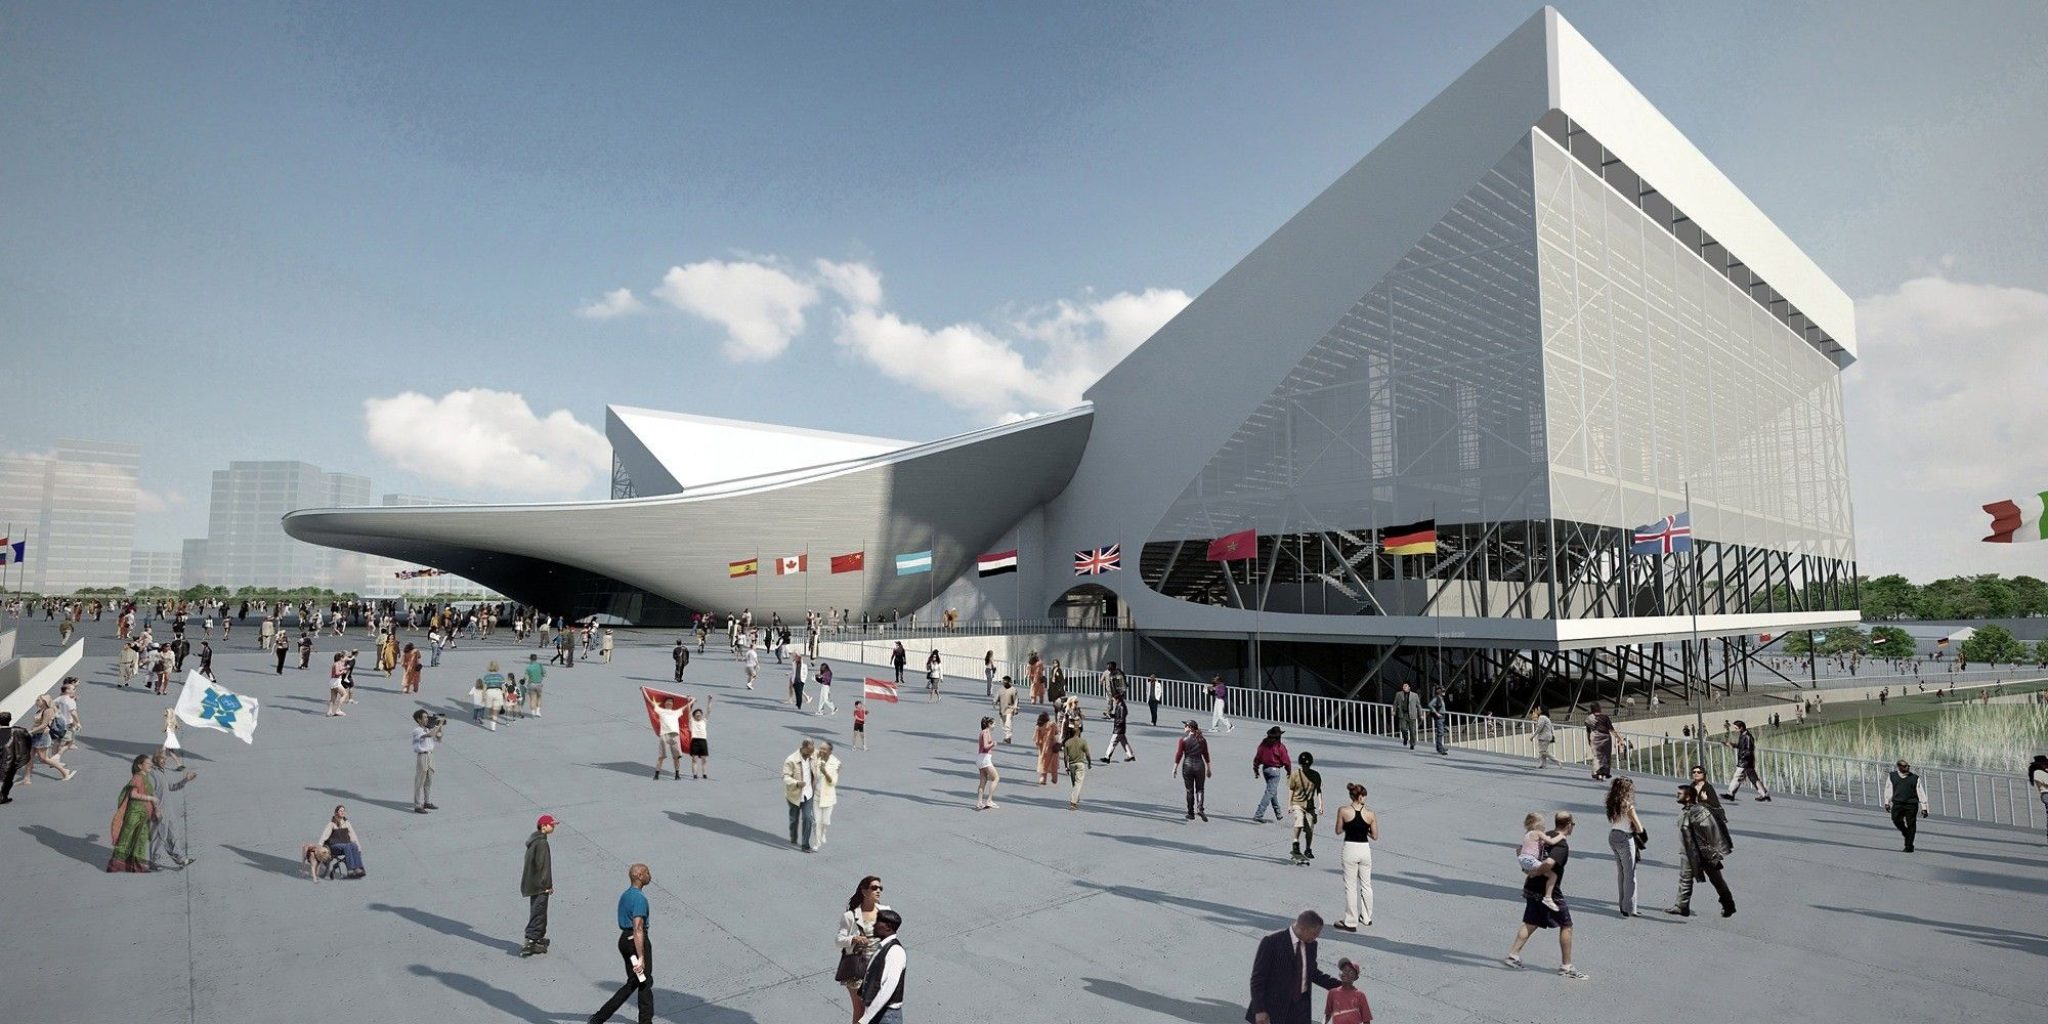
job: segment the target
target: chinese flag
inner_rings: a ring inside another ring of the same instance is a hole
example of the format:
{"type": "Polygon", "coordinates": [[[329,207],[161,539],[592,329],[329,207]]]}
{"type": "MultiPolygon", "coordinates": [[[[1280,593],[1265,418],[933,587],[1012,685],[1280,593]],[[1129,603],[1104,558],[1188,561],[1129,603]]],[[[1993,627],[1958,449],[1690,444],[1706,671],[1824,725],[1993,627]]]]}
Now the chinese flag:
{"type": "Polygon", "coordinates": [[[1208,545],[1206,558],[1211,561],[1226,562],[1256,558],[1258,547],[1255,529],[1247,529],[1214,539],[1208,545]]]}
{"type": "Polygon", "coordinates": [[[864,550],[852,553],[832,556],[830,564],[830,573],[835,574],[851,572],[860,572],[864,570],[864,550]]]}

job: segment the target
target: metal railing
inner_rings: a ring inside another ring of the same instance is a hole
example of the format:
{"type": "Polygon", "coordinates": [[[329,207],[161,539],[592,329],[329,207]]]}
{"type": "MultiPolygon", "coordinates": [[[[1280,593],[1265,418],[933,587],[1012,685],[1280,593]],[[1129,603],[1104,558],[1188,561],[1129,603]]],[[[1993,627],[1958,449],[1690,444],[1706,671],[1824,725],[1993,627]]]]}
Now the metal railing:
{"type": "MultiPolygon", "coordinates": [[[[1888,763],[1793,751],[1758,748],[1758,771],[1772,792],[1857,807],[1880,807],[1889,799],[1888,763]]],[[[1962,769],[1918,767],[1928,793],[1931,815],[1990,824],[2048,829],[2048,811],[2019,773],[1998,774],[1962,769]]],[[[1395,708],[1390,704],[1227,686],[1224,717],[1388,738],[1396,737],[1395,708]]],[[[1703,763],[1695,740],[1616,730],[1611,765],[1618,774],[1686,779],[1693,764],[1702,762],[1713,785],[1725,787],[1736,773],[1735,749],[1710,738],[1703,763]]],[[[1449,746],[1535,760],[1538,754],[1532,720],[1448,711],[1443,717],[1444,740],[1449,746]]],[[[1130,675],[1125,677],[1126,699],[1140,706],[1149,700],[1155,680],[1160,685],[1161,707],[1187,713],[1206,725],[1212,712],[1211,685],[1188,680],[1130,675]]],[[[1595,759],[1591,738],[1581,724],[1553,724],[1552,758],[1567,765],[1592,765],[1595,759]]],[[[1106,672],[1078,671],[1066,675],[1067,694],[1106,702],[1110,686],[1106,672]]],[[[1435,729],[1426,707],[1416,724],[1419,743],[1433,743],[1435,729]]],[[[998,660],[998,671],[1025,687],[1022,665],[998,660]]],[[[980,663],[973,663],[971,673],[949,672],[950,687],[978,677],[980,663]]]]}

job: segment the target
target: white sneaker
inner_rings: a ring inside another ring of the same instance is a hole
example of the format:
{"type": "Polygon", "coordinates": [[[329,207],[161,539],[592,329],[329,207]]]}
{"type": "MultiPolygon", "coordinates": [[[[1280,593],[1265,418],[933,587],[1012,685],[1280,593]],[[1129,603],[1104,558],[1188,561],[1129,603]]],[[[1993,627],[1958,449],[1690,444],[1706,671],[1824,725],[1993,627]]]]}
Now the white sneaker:
{"type": "Polygon", "coordinates": [[[487,723],[488,727],[491,731],[496,731],[498,726],[497,722],[494,720],[487,723]]]}

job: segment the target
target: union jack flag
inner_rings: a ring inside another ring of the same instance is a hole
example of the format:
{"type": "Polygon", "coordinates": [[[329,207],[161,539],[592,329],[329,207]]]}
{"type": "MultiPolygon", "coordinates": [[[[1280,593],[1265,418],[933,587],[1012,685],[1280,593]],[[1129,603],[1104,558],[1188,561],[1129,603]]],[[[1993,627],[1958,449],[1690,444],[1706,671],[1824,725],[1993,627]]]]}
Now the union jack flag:
{"type": "Polygon", "coordinates": [[[1688,511],[1673,515],[1669,515],[1660,520],[1634,530],[1630,553],[1636,555],[1656,555],[1688,552],[1692,545],[1692,533],[1688,511]]]}
{"type": "Polygon", "coordinates": [[[1074,555],[1074,576],[1093,576],[1121,569],[1120,544],[1113,544],[1107,547],[1078,551],[1074,555]]]}

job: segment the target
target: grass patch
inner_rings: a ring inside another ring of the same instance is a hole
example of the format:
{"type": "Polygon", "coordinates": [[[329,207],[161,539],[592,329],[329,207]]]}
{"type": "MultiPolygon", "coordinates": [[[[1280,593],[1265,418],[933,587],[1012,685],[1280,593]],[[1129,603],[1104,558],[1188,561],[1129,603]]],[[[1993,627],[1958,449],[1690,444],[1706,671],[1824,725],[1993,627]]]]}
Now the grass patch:
{"type": "Polygon", "coordinates": [[[1902,757],[1917,765],[1997,772],[2020,772],[2033,755],[2048,750],[2048,706],[2033,704],[1952,704],[1934,708],[1871,715],[1797,728],[1775,729],[1762,739],[1768,749],[1886,762],[1902,757]]]}

